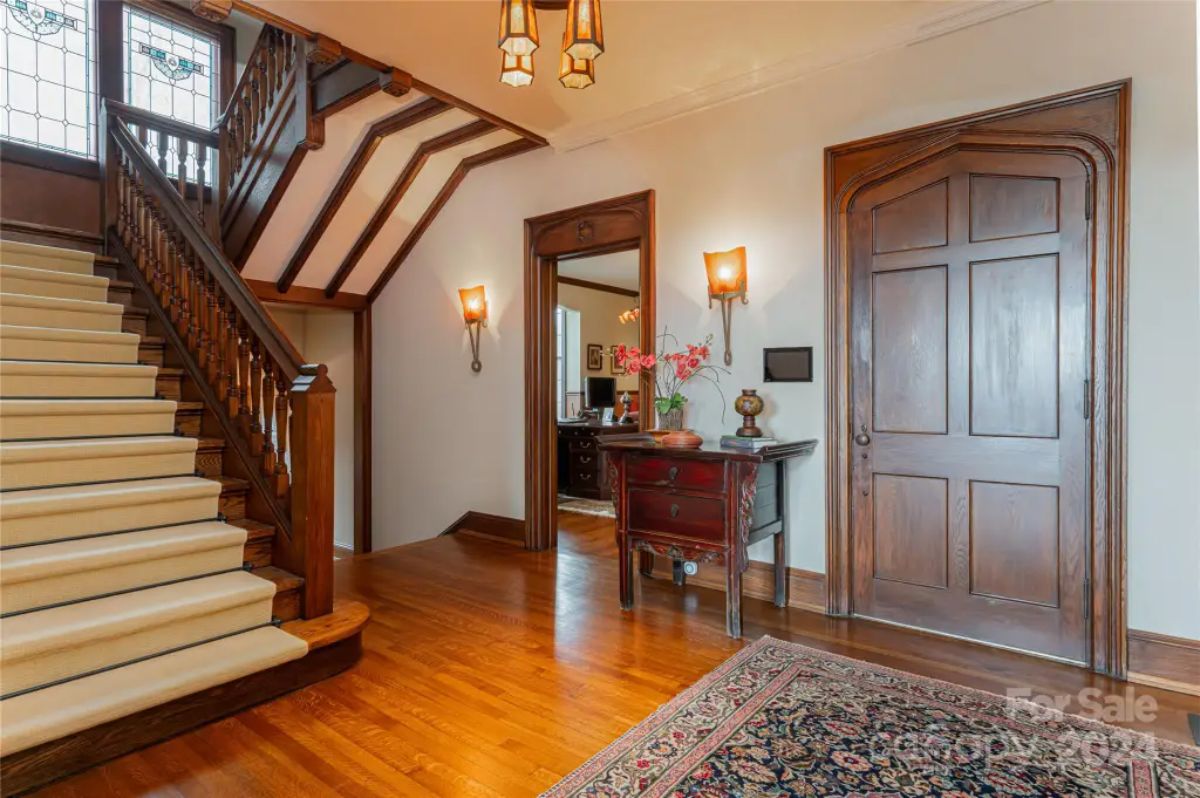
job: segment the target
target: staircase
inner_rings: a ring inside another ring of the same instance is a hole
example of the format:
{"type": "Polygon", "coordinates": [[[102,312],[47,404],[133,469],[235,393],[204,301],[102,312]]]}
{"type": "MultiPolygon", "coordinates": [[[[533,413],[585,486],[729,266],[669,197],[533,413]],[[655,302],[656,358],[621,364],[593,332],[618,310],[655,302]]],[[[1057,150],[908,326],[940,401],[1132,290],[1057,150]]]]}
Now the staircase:
{"type": "MultiPolygon", "coordinates": [[[[221,439],[202,438],[182,402],[179,369],[164,368],[161,342],[142,338],[146,319],[121,301],[131,296],[95,273],[91,254],[4,241],[0,246],[0,682],[0,755],[6,756],[307,655],[308,643],[276,627],[277,584],[294,585],[295,577],[269,567],[269,527],[244,517],[245,482],[221,475],[221,439]]],[[[295,602],[284,599],[283,611],[295,618],[295,602]]]]}

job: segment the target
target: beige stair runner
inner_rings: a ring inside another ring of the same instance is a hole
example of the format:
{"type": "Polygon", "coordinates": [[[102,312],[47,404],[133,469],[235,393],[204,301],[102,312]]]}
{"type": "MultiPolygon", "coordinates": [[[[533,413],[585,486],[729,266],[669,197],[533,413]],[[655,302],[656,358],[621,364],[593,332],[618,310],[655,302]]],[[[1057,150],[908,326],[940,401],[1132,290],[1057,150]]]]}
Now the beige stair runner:
{"type": "Polygon", "coordinates": [[[174,435],[177,402],[155,398],[156,367],[137,364],[139,336],[121,331],[123,305],[107,302],[108,279],[94,275],[91,254],[36,245],[0,242],[0,745],[0,755],[7,755],[305,656],[308,644],[271,624],[275,585],[242,569],[247,531],[219,519],[220,482],[195,476],[197,439],[174,435]]]}

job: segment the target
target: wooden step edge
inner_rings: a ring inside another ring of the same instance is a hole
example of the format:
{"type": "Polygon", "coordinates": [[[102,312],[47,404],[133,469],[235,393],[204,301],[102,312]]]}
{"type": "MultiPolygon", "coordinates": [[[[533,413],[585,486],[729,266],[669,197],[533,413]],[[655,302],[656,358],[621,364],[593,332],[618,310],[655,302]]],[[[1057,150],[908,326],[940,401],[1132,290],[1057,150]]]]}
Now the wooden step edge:
{"type": "Polygon", "coordinates": [[[212,479],[220,482],[222,486],[221,495],[223,496],[234,493],[245,492],[249,491],[249,482],[239,478],[222,475],[212,476],[207,479],[212,479]]]}
{"type": "Polygon", "coordinates": [[[201,401],[177,401],[176,413],[202,413],[204,409],[204,403],[201,401]]]}
{"type": "Polygon", "coordinates": [[[226,445],[225,439],[217,437],[204,437],[202,436],[198,438],[197,452],[204,452],[223,451],[226,445]]]}
{"type": "Polygon", "coordinates": [[[122,315],[129,317],[136,317],[142,319],[148,319],[149,313],[148,309],[135,306],[125,306],[122,315]]]}
{"type": "Polygon", "coordinates": [[[230,525],[245,529],[248,533],[247,542],[252,542],[273,537],[277,529],[273,525],[248,518],[243,517],[235,519],[229,519],[225,521],[230,525]]]}
{"type": "Polygon", "coordinates": [[[168,377],[172,378],[184,376],[184,370],[179,367],[159,366],[157,373],[157,377],[168,377]]]}
{"type": "Polygon", "coordinates": [[[139,342],[139,346],[143,346],[161,348],[165,347],[165,338],[158,336],[141,335],[139,342]]]}
{"type": "Polygon", "coordinates": [[[298,589],[304,585],[304,578],[274,566],[265,566],[251,570],[251,573],[274,583],[278,592],[284,592],[298,589]]]}
{"type": "Polygon", "coordinates": [[[300,638],[308,643],[310,652],[334,644],[360,633],[370,617],[370,611],[366,604],[356,601],[339,599],[334,601],[333,609],[330,613],[315,618],[294,620],[283,624],[281,628],[286,632],[300,638]]]}

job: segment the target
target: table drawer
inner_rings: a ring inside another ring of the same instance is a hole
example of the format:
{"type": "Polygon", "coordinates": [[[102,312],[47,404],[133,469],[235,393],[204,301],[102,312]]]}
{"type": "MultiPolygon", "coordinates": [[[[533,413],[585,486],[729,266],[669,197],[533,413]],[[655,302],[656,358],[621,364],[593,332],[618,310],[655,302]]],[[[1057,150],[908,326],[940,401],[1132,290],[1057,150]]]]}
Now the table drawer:
{"type": "Polygon", "coordinates": [[[722,542],[724,538],[724,502],[720,499],[677,495],[659,491],[635,489],[628,490],[628,528],[632,530],[649,531],[717,542],[722,542]]]}
{"type": "Polygon", "coordinates": [[[570,469],[572,473],[591,471],[598,471],[602,463],[602,457],[599,453],[593,452],[587,453],[571,452],[569,456],[570,460],[570,469]]]}
{"type": "Polygon", "coordinates": [[[724,464],[717,462],[705,462],[654,456],[634,456],[627,459],[627,479],[631,483],[668,486],[673,488],[706,492],[721,493],[724,487],[724,464]]]}
{"type": "Polygon", "coordinates": [[[569,448],[572,453],[584,453],[597,451],[597,444],[596,437],[578,437],[569,439],[569,448]]]}

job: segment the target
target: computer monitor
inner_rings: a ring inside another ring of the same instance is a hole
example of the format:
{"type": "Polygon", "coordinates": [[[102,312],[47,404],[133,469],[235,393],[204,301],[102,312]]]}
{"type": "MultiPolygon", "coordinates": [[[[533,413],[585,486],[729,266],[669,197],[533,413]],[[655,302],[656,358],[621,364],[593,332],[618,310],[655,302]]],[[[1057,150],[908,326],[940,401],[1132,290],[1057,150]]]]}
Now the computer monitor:
{"type": "Polygon", "coordinates": [[[585,406],[590,409],[614,407],[616,403],[616,379],[611,377],[586,377],[584,381],[585,406]]]}

